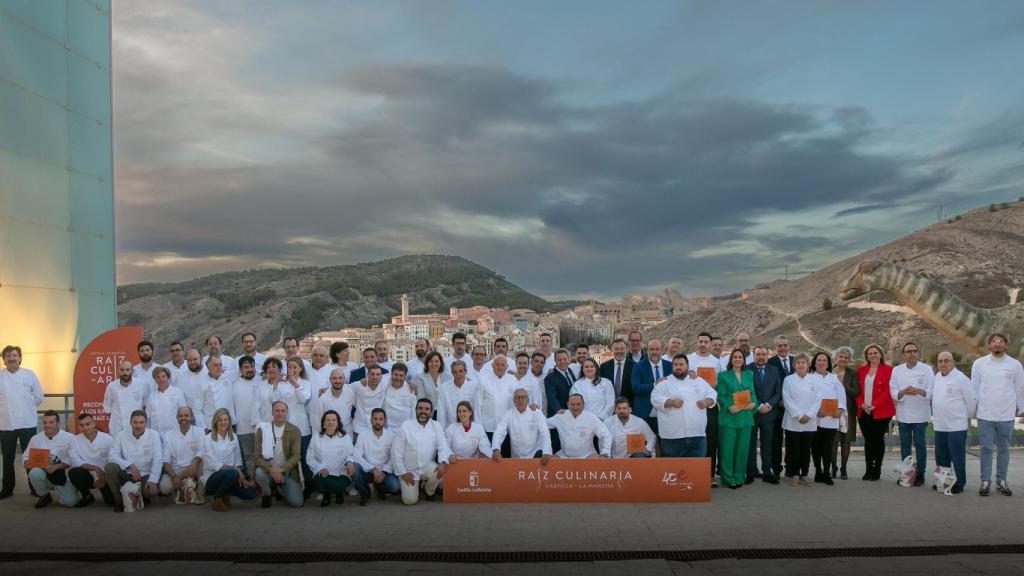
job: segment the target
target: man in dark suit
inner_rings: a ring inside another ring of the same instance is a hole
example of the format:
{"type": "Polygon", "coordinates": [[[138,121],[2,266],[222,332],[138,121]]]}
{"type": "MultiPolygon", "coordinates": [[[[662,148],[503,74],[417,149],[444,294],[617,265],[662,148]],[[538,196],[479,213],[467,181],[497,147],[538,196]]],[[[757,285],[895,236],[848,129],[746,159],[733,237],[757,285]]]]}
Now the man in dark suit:
{"type": "Polygon", "coordinates": [[[760,444],[762,480],[767,483],[779,484],[778,476],[774,473],[773,456],[773,441],[776,423],[781,421],[779,406],[782,396],[782,378],[778,369],[768,363],[768,349],[762,346],[754,348],[754,362],[748,365],[754,376],[754,391],[759,404],[755,414],[750,443],[746,479],[747,484],[752,483],[757,474],[757,448],[760,444]]]}
{"type": "Polygon", "coordinates": [[[555,359],[555,367],[544,377],[544,384],[547,401],[547,413],[548,417],[554,416],[560,409],[566,409],[570,390],[577,377],[569,367],[569,352],[565,349],[559,349],[554,353],[555,359]]]}
{"type": "Polygon", "coordinates": [[[662,359],[661,343],[657,340],[648,341],[646,357],[640,362],[633,365],[633,371],[631,381],[632,391],[634,396],[633,403],[633,409],[634,413],[645,420],[654,432],[658,434],[658,423],[656,417],[651,416],[651,393],[658,381],[672,373],[672,363],[662,359]]]}
{"type": "MultiPolygon", "coordinates": [[[[775,367],[783,380],[794,372],[793,359],[789,353],[789,341],[787,337],[779,335],[775,340],[776,354],[767,360],[767,364],[775,367]]],[[[783,469],[782,449],[784,438],[782,423],[785,410],[781,403],[781,396],[778,408],[778,416],[774,424],[772,457],[773,475],[777,478],[783,469]]]]}
{"type": "MultiPolygon", "coordinates": [[[[366,379],[366,372],[369,367],[377,366],[377,353],[375,349],[369,346],[368,348],[364,349],[362,354],[363,366],[356,369],[351,372],[348,379],[348,382],[357,382],[366,379]]],[[[382,366],[381,369],[382,374],[387,374],[388,370],[382,366]]]]}
{"type": "Polygon", "coordinates": [[[633,406],[631,376],[633,364],[631,359],[627,353],[627,346],[625,340],[617,339],[612,342],[611,350],[613,354],[613,358],[601,364],[599,371],[601,377],[609,380],[612,384],[616,397],[625,396],[633,406]]]}

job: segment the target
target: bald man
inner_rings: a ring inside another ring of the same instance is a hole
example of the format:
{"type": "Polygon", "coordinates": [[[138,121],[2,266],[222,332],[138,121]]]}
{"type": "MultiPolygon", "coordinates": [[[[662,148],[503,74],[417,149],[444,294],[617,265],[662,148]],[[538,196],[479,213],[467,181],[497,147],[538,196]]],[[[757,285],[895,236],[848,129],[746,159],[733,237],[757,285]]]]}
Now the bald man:
{"type": "Polygon", "coordinates": [[[129,425],[131,414],[136,411],[141,411],[147,398],[149,389],[146,381],[134,379],[133,364],[127,360],[121,360],[118,371],[118,379],[110,382],[106,387],[102,403],[103,410],[109,415],[108,431],[111,437],[116,438],[121,431],[127,429],[129,425]]]}

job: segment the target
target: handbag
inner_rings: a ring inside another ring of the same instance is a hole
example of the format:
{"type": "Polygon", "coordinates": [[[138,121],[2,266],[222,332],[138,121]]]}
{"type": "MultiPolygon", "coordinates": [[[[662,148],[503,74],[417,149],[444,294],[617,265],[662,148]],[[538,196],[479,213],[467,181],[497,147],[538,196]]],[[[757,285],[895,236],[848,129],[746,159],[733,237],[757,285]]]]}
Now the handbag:
{"type": "Polygon", "coordinates": [[[127,482],[122,485],[120,490],[125,512],[130,513],[138,511],[143,509],[145,504],[141,493],[142,487],[140,482],[127,482]]]}

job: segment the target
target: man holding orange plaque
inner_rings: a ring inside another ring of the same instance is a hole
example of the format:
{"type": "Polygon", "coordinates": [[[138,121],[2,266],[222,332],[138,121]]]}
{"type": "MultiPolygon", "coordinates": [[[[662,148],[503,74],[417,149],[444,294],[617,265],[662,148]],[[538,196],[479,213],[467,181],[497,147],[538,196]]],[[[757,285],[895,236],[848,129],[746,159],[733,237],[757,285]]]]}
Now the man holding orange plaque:
{"type": "Polygon", "coordinates": [[[612,440],[611,454],[612,458],[649,458],[653,456],[657,437],[645,420],[633,415],[628,399],[621,396],[615,400],[614,413],[603,421],[611,436],[612,440]]]}
{"type": "MultiPolygon", "coordinates": [[[[712,354],[711,349],[712,335],[706,332],[701,332],[697,338],[697,351],[688,355],[687,359],[690,370],[712,387],[717,386],[717,375],[720,369],[720,360],[712,354]]],[[[712,487],[719,487],[717,475],[721,472],[718,463],[719,408],[717,404],[707,406],[706,413],[706,427],[705,434],[707,445],[707,455],[711,460],[712,487]]]]}
{"type": "Polygon", "coordinates": [[[72,508],[78,501],[77,489],[68,481],[66,470],[70,467],[70,450],[75,436],[60,428],[60,416],[56,411],[47,410],[42,417],[43,431],[32,437],[24,454],[23,458],[30,482],[39,498],[35,505],[36,508],[44,508],[54,500],[49,492],[54,491],[61,504],[72,508]]]}

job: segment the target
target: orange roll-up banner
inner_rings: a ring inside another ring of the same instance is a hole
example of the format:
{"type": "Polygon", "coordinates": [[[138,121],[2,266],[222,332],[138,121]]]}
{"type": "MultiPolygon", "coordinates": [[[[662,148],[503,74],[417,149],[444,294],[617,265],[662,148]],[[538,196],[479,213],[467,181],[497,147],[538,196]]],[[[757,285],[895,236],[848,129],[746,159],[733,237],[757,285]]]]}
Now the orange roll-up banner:
{"type": "Polygon", "coordinates": [[[443,479],[443,493],[445,503],[558,503],[565,502],[598,503],[710,502],[710,460],[706,458],[657,458],[653,459],[589,459],[581,460],[553,459],[543,468],[539,459],[506,459],[499,463],[488,459],[463,459],[449,466],[443,479]]]}
{"type": "Polygon", "coordinates": [[[105,332],[96,337],[82,350],[75,365],[73,387],[75,414],[70,417],[77,431],[77,415],[83,412],[93,414],[98,430],[108,431],[109,415],[102,411],[102,400],[108,383],[118,379],[118,364],[126,358],[134,364],[138,362],[137,344],[143,339],[143,329],[139,327],[120,327],[105,332]]]}

